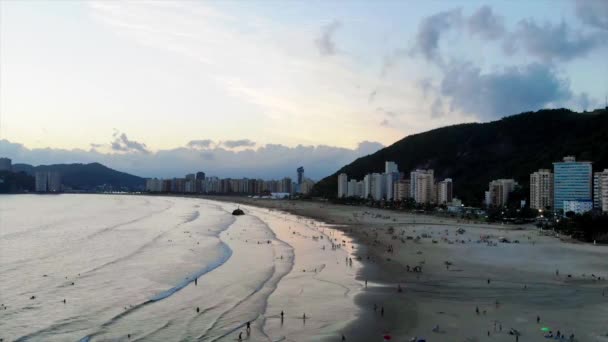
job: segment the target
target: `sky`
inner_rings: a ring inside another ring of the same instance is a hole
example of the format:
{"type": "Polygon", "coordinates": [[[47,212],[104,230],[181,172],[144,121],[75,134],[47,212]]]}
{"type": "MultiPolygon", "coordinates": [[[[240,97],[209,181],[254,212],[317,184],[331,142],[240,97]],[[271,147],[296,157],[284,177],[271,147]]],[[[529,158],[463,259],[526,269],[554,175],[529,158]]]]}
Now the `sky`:
{"type": "Polygon", "coordinates": [[[608,89],[608,0],[527,1],[173,1],[4,1],[0,2],[0,156],[12,157],[15,162],[38,164],[99,161],[111,167],[143,176],[172,177],[199,170],[227,177],[252,176],[265,178],[294,176],[296,167],[302,164],[311,178],[320,179],[356,159],[410,135],[439,127],[466,122],[485,122],[525,111],[562,107],[580,111],[603,107],[608,89]]]}

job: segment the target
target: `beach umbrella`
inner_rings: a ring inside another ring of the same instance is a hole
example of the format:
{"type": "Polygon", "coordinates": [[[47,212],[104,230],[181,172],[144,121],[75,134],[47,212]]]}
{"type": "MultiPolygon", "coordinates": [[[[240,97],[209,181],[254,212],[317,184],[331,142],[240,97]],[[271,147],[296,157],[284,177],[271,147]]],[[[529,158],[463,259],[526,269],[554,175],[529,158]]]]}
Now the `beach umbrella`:
{"type": "Polygon", "coordinates": [[[542,326],[541,331],[546,332],[550,331],[551,330],[547,327],[543,327],[542,326]]]}

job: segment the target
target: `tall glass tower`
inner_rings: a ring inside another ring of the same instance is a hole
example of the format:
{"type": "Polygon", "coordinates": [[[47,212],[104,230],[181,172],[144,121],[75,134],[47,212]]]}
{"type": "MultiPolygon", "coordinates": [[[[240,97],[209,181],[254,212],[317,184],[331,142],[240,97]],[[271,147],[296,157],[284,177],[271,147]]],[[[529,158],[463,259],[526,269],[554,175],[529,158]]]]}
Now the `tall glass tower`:
{"type": "Polygon", "coordinates": [[[297,184],[300,185],[302,184],[304,173],[304,168],[301,166],[297,168],[297,184]]]}
{"type": "Polygon", "coordinates": [[[592,201],[592,167],[591,162],[583,161],[578,163],[573,156],[567,156],[560,162],[553,163],[554,167],[554,207],[556,212],[564,209],[564,201],[592,201]]]}

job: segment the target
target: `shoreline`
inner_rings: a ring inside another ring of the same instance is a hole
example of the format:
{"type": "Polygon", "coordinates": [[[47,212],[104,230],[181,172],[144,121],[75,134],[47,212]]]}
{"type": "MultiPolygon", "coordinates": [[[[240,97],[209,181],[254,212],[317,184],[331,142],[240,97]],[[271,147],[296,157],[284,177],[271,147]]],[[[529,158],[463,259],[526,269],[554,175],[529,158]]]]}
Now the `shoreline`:
{"type": "MultiPolygon", "coordinates": [[[[608,316],[608,247],[574,242],[542,234],[533,225],[523,226],[461,222],[456,219],[374,208],[337,205],[321,202],[274,200],[232,197],[162,195],[146,197],[173,197],[214,202],[222,207],[248,206],[268,217],[272,216],[283,232],[290,233],[284,238],[309,245],[305,253],[310,259],[296,269],[313,269],[327,263],[327,255],[311,237],[325,229],[330,229],[345,237],[343,252],[351,256],[357,267],[345,275],[343,267],[327,269],[322,278],[338,276],[329,290],[339,282],[357,290],[348,295],[323,291],[315,310],[316,317],[300,340],[310,339],[317,323],[323,322],[318,328],[329,334],[315,336],[318,341],[339,341],[343,332],[347,341],[378,341],[388,332],[394,339],[410,341],[414,336],[433,341],[453,340],[466,341],[514,341],[513,331],[520,333],[524,341],[542,339],[541,326],[568,335],[575,334],[574,341],[608,341],[608,329],[602,319],[608,316]],[[307,235],[291,230],[291,222],[302,229],[312,229],[307,235]],[[357,309],[348,316],[341,315],[348,310],[344,304],[357,309]]],[[[300,279],[312,277],[307,285],[281,280],[278,286],[287,286],[290,291],[309,288],[318,292],[324,286],[310,273],[290,272],[287,277],[300,279]]],[[[284,307],[289,308],[289,295],[284,291],[275,300],[274,309],[266,312],[273,313],[284,307]]],[[[276,318],[271,315],[268,324],[276,324],[276,318]]],[[[343,261],[344,253],[333,266],[343,261]]],[[[272,329],[283,329],[282,325],[272,329]]]]}
{"type": "MultiPolygon", "coordinates": [[[[538,316],[546,317],[549,324],[564,333],[575,334],[575,341],[608,341],[608,333],[599,319],[582,322],[571,322],[572,315],[608,315],[608,297],[604,295],[608,288],[608,251],[605,247],[541,235],[537,228],[530,225],[508,225],[460,222],[456,219],[398,212],[374,208],[335,205],[330,203],[226,197],[211,197],[207,199],[277,210],[331,224],[350,237],[359,247],[354,257],[361,259],[362,267],[356,277],[359,282],[368,281],[368,288],[363,289],[353,300],[361,309],[360,316],[345,329],[346,336],[356,336],[356,340],[379,340],[384,333],[390,333],[394,339],[409,340],[416,336],[431,337],[438,334],[448,334],[449,339],[474,340],[488,337],[500,341],[514,341],[514,336],[507,334],[512,327],[528,340],[536,334],[542,339],[534,320],[538,316]],[[422,273],[408,272],[405,267],[419,265],[424,269],[422,273]],[[415,234],[429,237],[414,243],[408,239],[415,234]],[[385,306],[385,316],[380,316],[373,306],[385,306]],[[503,236],[518,243],[498,243],[503,236]],[[456,231],[458,226],[468,231],[460,236],[456,231]],[[561,275],[553,274],[563,268],[561,275]],[[480,243],[478,236],[484,236],[480,243]],[[481,313],[475,314],[476,307],[481,313]],[[406,239],[404,234],[412,234],[406,239]]],[[[436,336],[433,340],[444,340],[446,336],[436,336]]]]}

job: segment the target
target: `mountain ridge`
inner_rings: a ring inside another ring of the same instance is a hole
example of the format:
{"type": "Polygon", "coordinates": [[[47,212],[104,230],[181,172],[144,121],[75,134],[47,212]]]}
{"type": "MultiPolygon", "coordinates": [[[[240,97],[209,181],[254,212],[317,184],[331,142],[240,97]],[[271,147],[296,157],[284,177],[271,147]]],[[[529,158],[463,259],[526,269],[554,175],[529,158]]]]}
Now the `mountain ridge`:
{"type": "Polygon", "coordinates": [[[92,163],[82,163],[60,164],[41,165],[35,166],[28,164],[19,163],[13,164],[13,171],[18,172],[22,171],[30,175],[34,175],[39,171],[57,171],[61,173],[62,180],[62,184],[74,189],[81,190],[94,190],[99,187],[106,186],[110,186],[116,190],[142,190],[145,184],[145,179],[141,177],[112,169],[98,162],[92,163]]]}
{"type": "Polygon", "coordinates": [[[552,162],[559,161],[566,155],[574,155],[579,160],[588,160],[594,162],[594,171],[608,167],[608,111],[604,109],[580,113],[561,108],[520,113],[487,123],[469,123],[447,126],[408,136],[387,147],[367,156],[359,158],[318,182],[313,189],[313,195],[334,198],[337,194],[337,175],[343,172],[347,173],[349,178],[360,180],[368,173],[384,172],[384,161],[396,161],[400,171],[409,172],[417,168],[433,168],[437,179],[452,178],[454,182],[454,195],[462,199],[468,204],[479,205],[490,180],[501,178],[513,178],[524,187],[528,186],[530,173],[542,168],[552,169],[552,162]]]}

